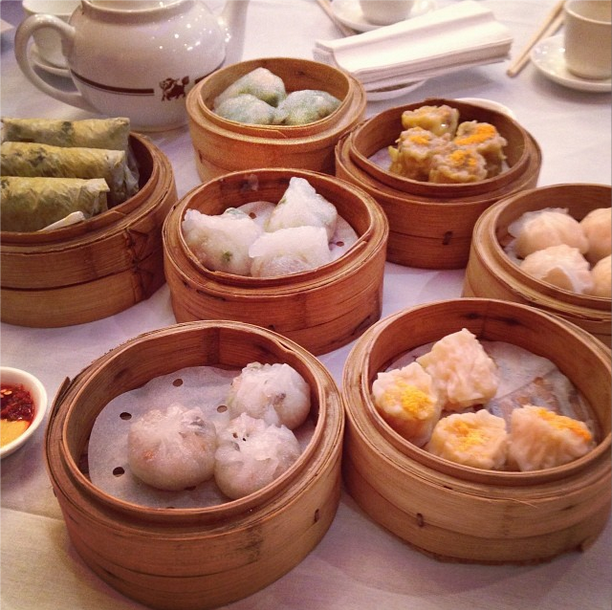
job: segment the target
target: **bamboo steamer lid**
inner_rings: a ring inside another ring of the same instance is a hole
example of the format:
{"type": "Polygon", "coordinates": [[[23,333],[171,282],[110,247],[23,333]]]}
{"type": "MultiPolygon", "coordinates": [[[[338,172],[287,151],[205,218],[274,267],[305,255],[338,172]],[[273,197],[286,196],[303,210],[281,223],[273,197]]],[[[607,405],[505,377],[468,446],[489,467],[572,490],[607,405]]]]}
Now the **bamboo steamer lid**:
{"type": "Polygon", "coordinates": [[[133,197],[103,213],[77,224],[46,232],[23,233],[3,231],[1,235],[0,260],[2,269],[1,286],[1,318],[3,322],[32,327],[58,327],[89,322],[115,314],[149,297],[164,283],[161,226],[168,211],[178,198],[172,167],[166,156],[146,137],[131,132],[130,144],[139,167],[140,189],[133,197]]]}
{"type": "Polygon", "coordinates": [[[212,180],[193,189],[172,208],[163,227],[165,275],[171,292],[173,311],[178,322],[206,319],[229,319],[251,323],[283,334],[315,354],[326,353],[350,342],[381,316],[382,295],[388,224],[384,214],[376,202],[358,187],[321,173],[284,168],[266,168],[251,171],[234,172],[212,180]],[[259,200],[278,202],[287,188],[292,177],[305,178],[316,191],[336,206],[339,215],[351,225],[358,235],[358,241],[339,258],[319,268],[296,274],[267,278],[249,277],[209,270],[198,261],[185,242],[181,227],[186,209],[193,208],[210,215],[221,214],[228,208],[259,200]]]}
{"type": "Polygon", "coordinates": [[[195,154],[196,167],[201,179],[205,181],[229,172],[264,167],[288,167],[334,174],[334,147],[340,138],[362,120],[365,114],[366,96],[361,83],[346,73],[326,64],[304,59],[275,57],[257,59],[236,63],[216,71],[199,82],[188,94],[186,104],[189,120],[189,127],[195,154]],[[341,100],[340,106],[327,117],[306,125],[289,126],[244,124],[222,118],[212,111],[214,99],[239,78],[259,67],[266,68],[282,79],[288,92],[307,89],[324,90],[341,100]]]}
{"type": "Polygon", "coordinates": [[[518,122],[503,112],[475,104],[446,99],[428,98],[423,101],[389,109],[363,122],[341,140],[336,147],[336,175],[360,186],[375,198],[382,207],[390,222],[390,231],[387,257],[389,261],[406,266],[436,269],[452,269],[466,267],[473,228],[478,217],[493,203],[503,197],[536,185],[541,167],[541,151],[536,141],[518,122]],[[402,112],[428,105],[446,105],[460,110],[460,122],[474,120],[493,124],[508,143],[504,149],[508,168],[499,175],[479,182],[462,184],[435,184],[410,179],[391,173],[371,159],[374,154],[394,144],[403,130],[401,119],[402,112]]]}
{"type": "Polygon", "coordinates": [[[53,488],[63,513],[70,540],[85,563],[108,584],[125,595],[151,607],[166,610],[201,610],[218,607],[245,597],[270,584],[298,564],[322,539],[336,514],[340,493],[340,463],[344,416],[340,394],[330,374],[315,357],[295,343],[275,333],[244,323],[224,321],[184,323],[142,334],[100,357],[60,390],[54,402],[45,436],[45,459],[53,488]],[[314,424],[313,437],[296,463],[275,482],[244,498],[205,508],[149,508],[113,498],[91,483],[86,469],[88,438],[96,418],[107,403],[120,394],[136,388],[158,376],[194,366],[213,366],[238,370],[254,360],[263,363],[281,362],[291,365],[306,379],[311,389],[311,417],[314,424]]]}
{"type": "Polygon", "coordinates": [[[404,310],[379,321],[358,339],[346,362],[343,375],[343,396],[347,417],[343,463],[343,474],[349,493],[371,518],[417,549],[440,560],[476,563],[530,563],[546,561],[564,552],[587,548],[600,535],[610,517],[611,371],[610,350],[580,328],[558,317],[525,305],[489,299],[464,298],[437,302],[404,310]],[[377,413],[371,397],[371,386],[377,375],[399,357],[414,348],[434,341],[466,327],[481,340],[510,342],[553,361],[584,395],[595,413],[602,432],[599,444],[588,454],[566,465],[532,472],[503,472],[477,469],[452,463],[420,449],[392,430],[377,413]]]}
{"type": "Polygon", "coordinates": [[[611,302],[609,298],[580,294],[558,288],[525,273],[507,255],[504,250],[513,237],[508,234],[508,226],[524,213],[551,207],[568,209],[569,215],[581,221],[589,212],[597,208],[610,207],[612,188],[608,185],[586,184],[558,184],[528,190],[503,199],[484,213],[475,226],[473,239],[463,287],[463,295],[501,299],[530,305],[560,316],[585,329],[609,347],[611,343],[611,302]]]}

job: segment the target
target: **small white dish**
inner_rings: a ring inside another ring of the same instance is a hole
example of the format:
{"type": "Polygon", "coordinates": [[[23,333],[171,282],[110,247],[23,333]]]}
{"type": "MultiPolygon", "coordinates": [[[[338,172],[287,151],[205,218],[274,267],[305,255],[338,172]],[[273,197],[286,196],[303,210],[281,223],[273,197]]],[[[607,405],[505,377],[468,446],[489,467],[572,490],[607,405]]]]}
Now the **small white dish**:
{"type": "Polygon", "coordinates": [[[591,80],[578,77],[569,72],[566,67],[564,55],[565,51],[564,46],[564,39],[563,35],[558,35],[553,37],[547,38],[540,42],[532,49],[530,57],[536,68],[546,76],[557,83],[570,88],[584,91],[597,92],[607,92],[611,91],[612,87],[611,79],[599,80],[591,80]]]}
{"type": "MultiPolygon", "coordinates": [[[[368,22],[365,18],[360,7],[359,0],[332,0],[331,8],[337,18],[346,26],[358,32],[363,32],[372,30],[385,26],[382,26],[368,22]]],[[[408,19],[422,15],[429,12],[437,7],[436,0],[416,0],[408,19]]]]}
{"type": "Polygon", "coordinates": [[[4,458],[13,453],[27,442],[33,435],[44,420],[47,409],[47,393],[42,383],[32,374],[20,369],[2,366],[0,369],[0,379],[2,385],[10,385],[21,386],[30,393],[34,403],[34,417],[32,421],[25,431],[16,438],[0,448],[0,458],[4,458]]]}
{"type": "Polygon", "coordinates": [[[504,105],[498,102],[492,100],[481,98],[474,98],[467,97],[463,98],[457,98],[457,101],[468,103],[481,106],[490,109],[503,113],[512,118],[516,120],[516,115],[511,109],[504,105]]]}
{"type": "Polygon", "coordinates": [[[32,44],[30,49],[31,59],[35,66],[46,72],[59,77],[70,78],[70,73],[67,67],[63,67],[52,64],[41,57],[36,44],[32,44]]]}
{"type": "Polygon", "coordinates": [[[427,81],[421,80],[397,85],[389,86],[371,90],[366,90],[366,93],[368,101],[380,101],[394,99],[410,93],[421,86],[427,81]]]}

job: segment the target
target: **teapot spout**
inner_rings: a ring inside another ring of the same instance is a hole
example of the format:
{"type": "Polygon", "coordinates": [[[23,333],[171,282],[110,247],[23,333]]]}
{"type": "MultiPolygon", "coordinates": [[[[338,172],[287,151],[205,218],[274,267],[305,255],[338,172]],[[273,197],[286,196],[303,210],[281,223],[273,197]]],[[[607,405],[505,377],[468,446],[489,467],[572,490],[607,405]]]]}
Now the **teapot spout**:
{"type": "Polygon", "coordinates": [[[226,0],[223,10],[219,18],[219,24],[223,31],[226,44],[226,55],[224,64],[227,65],[239,62],[242,58],[245,34],[247,10],[249,0],[226,0]]]}

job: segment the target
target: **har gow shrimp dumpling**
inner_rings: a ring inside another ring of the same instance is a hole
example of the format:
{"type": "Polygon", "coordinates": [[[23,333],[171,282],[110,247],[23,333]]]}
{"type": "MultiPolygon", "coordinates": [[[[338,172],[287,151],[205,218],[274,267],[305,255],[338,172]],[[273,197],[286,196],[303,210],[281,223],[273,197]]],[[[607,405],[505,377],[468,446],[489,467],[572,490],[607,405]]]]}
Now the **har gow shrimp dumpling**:
{"type": "Polygon", "coordinates": [[[608,255],[597,262],[591,270],[591,273],[593,284],[589,294],[596,296],[607,298],[612,298],[612,255],[608,255]]]}
{"type": "Polygon", "coordinates": [[[580,222],[580,224],[586,236],[588,243],[588,249],[586,253],[586,257],[592,265],[593,264],[612,253],[612,208],[597,208],[588,213],[580,222]]]}
{"type": "Polygon", "coordinates": [[[202,411],[197,408],[189,409],[179,404],[173,404],[164,411],[154,408],[132,424],[128,434],[128,463],[133,474],[147,484],[159,489],[168,490],[180,490],[197,485],[209,479],[213,476],[217,443],[217,434],[214,424],[206,420],[202,411]]]}

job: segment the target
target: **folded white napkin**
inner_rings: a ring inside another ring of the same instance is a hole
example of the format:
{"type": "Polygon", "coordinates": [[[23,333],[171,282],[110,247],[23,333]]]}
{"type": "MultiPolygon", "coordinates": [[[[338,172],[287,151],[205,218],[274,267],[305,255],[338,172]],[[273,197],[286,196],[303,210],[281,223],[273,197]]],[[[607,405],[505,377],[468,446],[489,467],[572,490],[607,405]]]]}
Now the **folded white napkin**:
{"type": "Polygon", "coordinates": [[[497,21],[491,10],[484,8],[474,0],[464,0],[455,4],[388,26],[345,38],[325,41],[317,40],[313,49],[314,59],[340,68],[350,73],[362,83],[366,91],[423,80],[470,67],[501,61],[508,58],[513,39],[507,27],[497,21]]]}

